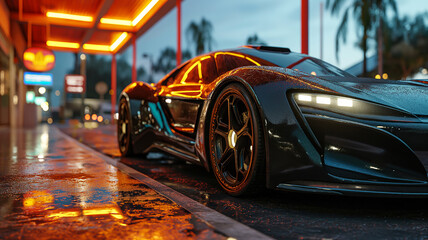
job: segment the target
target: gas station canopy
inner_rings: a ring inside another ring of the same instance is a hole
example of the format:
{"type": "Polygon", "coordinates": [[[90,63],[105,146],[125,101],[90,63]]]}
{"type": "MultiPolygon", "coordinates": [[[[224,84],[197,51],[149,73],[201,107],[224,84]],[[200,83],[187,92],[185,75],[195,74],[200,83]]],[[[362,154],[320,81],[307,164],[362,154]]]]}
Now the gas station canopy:
{"type": "Polygon", "coordinates": [[[11,12],[11,19],[18,21],[21,28],[26,37],[27,43],[27,47],[45,47],[54,50],[77,52],[94,53],[114,54],[129,45],[130,39],[138,37],[151,27],[175,6],[177,0],[5,0],[11,12]]]}

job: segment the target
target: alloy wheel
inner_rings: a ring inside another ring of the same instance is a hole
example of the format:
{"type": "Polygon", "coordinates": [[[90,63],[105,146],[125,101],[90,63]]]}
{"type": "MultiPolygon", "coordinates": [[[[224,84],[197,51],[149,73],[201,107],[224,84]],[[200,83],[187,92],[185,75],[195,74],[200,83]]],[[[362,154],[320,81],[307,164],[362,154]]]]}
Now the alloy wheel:
{"type": "Polygon", "coordinates": [[[248,99],[239,89],[230,88],[220,94],[218,101],[214,107],[210,125],[210,142],[211,162],[217,178],[224,189],[232,194],[238,192],[251,181],[255,155],[253,151],[256,143],[254,124],[255,124],[254,115],[252,106],[248,103],[248,99]]]}

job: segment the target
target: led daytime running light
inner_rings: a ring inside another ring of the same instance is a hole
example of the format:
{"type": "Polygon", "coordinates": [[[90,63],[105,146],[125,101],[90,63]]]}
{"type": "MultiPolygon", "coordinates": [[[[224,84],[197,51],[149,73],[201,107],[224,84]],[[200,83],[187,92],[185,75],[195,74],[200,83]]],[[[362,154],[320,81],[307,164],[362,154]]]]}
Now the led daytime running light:
{"type": "Polygon", "coordinates": [[[332,105],[345,108],[350,108],[354,107],[354,100],[349,98],[333,96],[329,96],[324,94],[308,94],[300,93],[296,95],[295,96],[296,101],[303,103],[313,103],[321,105],[332,105]]]}

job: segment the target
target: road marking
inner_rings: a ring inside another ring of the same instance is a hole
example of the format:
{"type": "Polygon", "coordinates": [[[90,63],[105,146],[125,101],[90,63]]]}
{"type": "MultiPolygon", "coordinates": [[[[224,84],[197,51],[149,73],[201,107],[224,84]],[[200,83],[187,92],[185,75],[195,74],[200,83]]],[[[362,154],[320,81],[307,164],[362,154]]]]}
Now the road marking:
{"type": "Polygon", "coordinates": [[[220,232],[232,238],[249,240],[268,239],[274,239],[266,235],[218,212],[178,192],[167,186],[132,168],[91,148],[87,146],[56,128],[54,128],[61,136],[73,142],[93,155],[102,159],[109,164],[114,166],[128,175],[140,181],[160,194],[174,202],[188,211],[192,214],[203,220],[220,232]]]}

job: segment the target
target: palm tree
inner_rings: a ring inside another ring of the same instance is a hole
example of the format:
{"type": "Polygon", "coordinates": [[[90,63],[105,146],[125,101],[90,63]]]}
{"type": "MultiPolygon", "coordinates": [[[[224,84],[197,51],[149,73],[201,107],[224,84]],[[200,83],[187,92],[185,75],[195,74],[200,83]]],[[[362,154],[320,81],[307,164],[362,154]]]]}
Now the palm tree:
{"type": "Polygon", "coordinates": [[[155,71],[160,71],[165,73],[175,68],[176,64],[176,50],[170,47],[166,47],[166,48],[162,50],[160,55],[156,64],[154,64],[153,69],[155,71]]]}
{"type": "Polygon", "coordinates": [[[386,72],[387,72],[391,79],[406,79],[411,75],[418,72],[421,67],[425,67],[428,63],[428,24],[426,24],[426,20],[428,20],[428,13],[416,15],[413,20],[407,17],[402,18],[385,25],[386,30],[385,32],[388,37],[386,38],[384,55],[386,72]]]}
{"type": "Polygon", "coordinates": [[[209,21],[204,18],[203,17],[201,21],[199,24],[193,21],[190,23],[186,30],[187,41],[188,40],[191,44],[189,45],[194,45],[196,55],[202,54],[203,53],[207,51],[211,51],[213,42],[214,41],[212,35],[213,27],[210,21],[209,21]]]}
{"type": "MultiPolygon", "coordinates": [[[[176,67],[176,52],[174,48],[170,47],[167,47],[162,50],[156,63],[154,61],[153,64],[153,71],[167,73],[169,72],[176,67]]],[[[182,53],[182,60],[185,61],[189,60],[192,56],[189,50],[183,50],[182,53]]],[[[143,54],[143,57],[146,57],[146,54],[143,54]]]]}
{"type": "Polygon", "coordinates": [[[367,72],[367,58],[366,54],[368,50],[368,39],[370,38],[370,34],[374,34],[376,27],[380,26],[383,21],[385,21],[387,8],[391,8],[397,16],[397,8],[395,0],[351,0],[353,1],[345,0],[327,0],[326,8],[330,8],[331,13],[334,15],[338,15],[342,8],[345,8],[345,10],[340,24],[336,34],[336,58],[338,58],[340,39],[346,42],[348,21],[348,16],[352,13],[359,27],[359,37],[360,39],[358,44],[363,52],[363,76],[365,76],[367,72]]]}
{"type": "Polygon", "coordinates": [[[247,40],[247,44],[250,45],[267,45],[264,41],[259,38],[257,34],[255,34],[253,35],[248,37],[247,40]]]}

